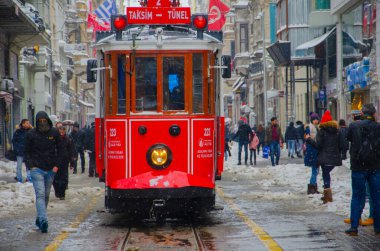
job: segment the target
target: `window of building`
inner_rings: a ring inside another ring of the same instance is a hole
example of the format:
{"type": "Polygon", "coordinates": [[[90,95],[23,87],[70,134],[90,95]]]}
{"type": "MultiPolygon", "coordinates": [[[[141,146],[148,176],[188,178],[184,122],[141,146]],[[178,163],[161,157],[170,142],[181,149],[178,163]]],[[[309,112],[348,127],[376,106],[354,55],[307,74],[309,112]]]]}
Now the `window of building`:
{"type": "Polygon", "coordinates": [[[247,52],[248,50],[248,24],[241,24],[240,27],[240,52],[247,52]]]}
{"type": "Polygon", "coordinates": [[[318,10],[329,10],[330,8],[330,0],[315,0],[315,9],[318,10]]]}

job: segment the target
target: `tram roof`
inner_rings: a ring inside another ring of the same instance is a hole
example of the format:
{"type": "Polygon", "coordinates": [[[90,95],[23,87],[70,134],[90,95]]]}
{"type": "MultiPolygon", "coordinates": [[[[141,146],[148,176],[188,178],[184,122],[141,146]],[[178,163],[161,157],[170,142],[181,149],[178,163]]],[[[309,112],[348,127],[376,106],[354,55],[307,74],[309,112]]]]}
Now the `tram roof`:
{"type": "MultiPolygon", "coordinates": [[[[135,41],[136,45],[140,46],[145,45],[145,47],[139,49],[170,49],[171,46],[180,45],[183,47],[188,46],[194,47],[203,45],[200,49],[214,47],[222,47],[223,45],[222,41],[206,33],[203,34],[203,39],[197,39],[197,32],[187,27],[177,26],[147,26],[133,27],[123,32],[122,39],[120,40],[116,40],[116,35],[112,32],[105,32],[96,34],[99,38],[97,42],[94,46],[97,47],[112,46],[108,49],[131,49],[131,45],[133,42],[133,34],[138,34],[135,41]],[[161,36],[162,42],[158,47],[158,37],[161,36]],[[162,31],[160,35],[157,34],[157,29],[160,29],[161,27],[162,31]]],[[[180,49],[175,47],[171,49],[180,49]]]]}

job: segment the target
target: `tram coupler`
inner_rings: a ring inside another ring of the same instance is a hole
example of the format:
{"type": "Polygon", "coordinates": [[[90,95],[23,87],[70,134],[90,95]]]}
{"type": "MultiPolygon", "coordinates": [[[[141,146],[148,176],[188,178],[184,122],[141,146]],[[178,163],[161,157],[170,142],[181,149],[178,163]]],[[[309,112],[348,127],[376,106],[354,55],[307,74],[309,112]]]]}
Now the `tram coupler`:
{"type": "Polygon", "coordinates": [[[152,206],[149,213],[151,219],[155,219],[157,221],[162,221],[162,211],[164,208],[166,204],[166,201],[163,199],[156,199],[154,200],[153,201],[152,206]]]}

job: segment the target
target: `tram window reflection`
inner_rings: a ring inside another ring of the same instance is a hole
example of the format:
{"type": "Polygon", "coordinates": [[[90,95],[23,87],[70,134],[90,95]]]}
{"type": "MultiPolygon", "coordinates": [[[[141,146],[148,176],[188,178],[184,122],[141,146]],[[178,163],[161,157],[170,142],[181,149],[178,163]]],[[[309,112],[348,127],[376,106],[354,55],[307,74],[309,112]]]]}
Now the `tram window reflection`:
{"type": "Polygon", "coordinates": [[[137,58],[136,61],[136,93],[135,111],[157,111],[157,61],[155,57],[145,57],[143,58],[137,58]]]}
{"type": "Polygon", "coordinates": [[[118,58],[118,114],[125,114],[126,112],[126,59],[124,55],[119,55],[118,58]]]}
{"type": "Polygon", "coordinates": [[[185,110],[185,102],[184,87],[185,83],[184,78],[184,57],[165,57],[163,60],[163,83],[164,103],[163,110],[185,110]]]}
{"type": "Polygon", "coordinates": [[[193,54],[193,92],[192,99],[193,109],[193,113],[203,113],[203,82],[203,55],[201,54],[193,54]]]}

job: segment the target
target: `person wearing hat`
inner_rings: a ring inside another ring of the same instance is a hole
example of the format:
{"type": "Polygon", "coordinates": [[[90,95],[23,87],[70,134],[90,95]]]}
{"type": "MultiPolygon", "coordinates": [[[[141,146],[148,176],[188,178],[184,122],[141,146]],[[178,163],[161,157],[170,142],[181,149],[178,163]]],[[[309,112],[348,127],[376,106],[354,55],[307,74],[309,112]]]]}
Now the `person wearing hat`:
{"type": "Polygon", "coordinates": [[[361,120],[350,124],[348,131],[347,138],[351,143],[350,152],[350,160],[352,189],[351,208],[351,214],[350,218],[351,222],[351,227],[344,232],[351,236],[358,236],[358,230],[359,222],[365,204],[366,190],[366,181],[368,185],[372,200],[374,230],[375,234],[380,236],[380,151],[380,125],[375,120],[376,108],[371,104],[365,104],[362,109],[362,115],[361,120]],[[371,146],[369,151],[367,146],[371,146]]]}
{"type": "Polygon", "coordinates": [[[73,174],[77,174],[77,165],[78,155],[80,156],[81,160],[81,170],[83,174],[85,170],[85,165],[84,146],[84,140],[85,134],[83,130],[79,130],[79,126],[78,122],[74,122],[73,126],[73,130],[71,132],[69,136],[72,140],[74,145],[75,152],[74,161],[74,165],[73,174]]]}
{"type": "Polygon", "coordinates": [[[333,201],[332,197],[331,182],[331,178],[330,173],[334,168],[336,166],[341,166],[342,162],[340,152],[340,148],[341,148],[339,139],[340,137],[338,129],[338,123],[332,119],[329,109],[324,114],[321,120],[319,127],[320,129],[317,135],[316,139],[312,139],[309,134],[305,136],[307,143],[317,148],[318,150],[317,164],[321,166],[324,186],[324,191],[322,199],[324,203],[331,202],[333,201]]]}
{"type": "MultiPolygon", "coordinates": [[[[304,164],[312,169],[310,181],[307,188],[307,194],[314,194],[318,193],[317,178],[319,171],[319,167],[317,163],[318,149],[312,145],[306,142],[306,149],[304,159],[304,164]]],[[[310,123],[306,126],[305,131],[305,138],[308,134],[309,135],[311,139],[315,140],[318,133],[318,125],[320,120],[319,115],[313,112],[311,112],[309,116],[310,116],[310,123]]]]}

